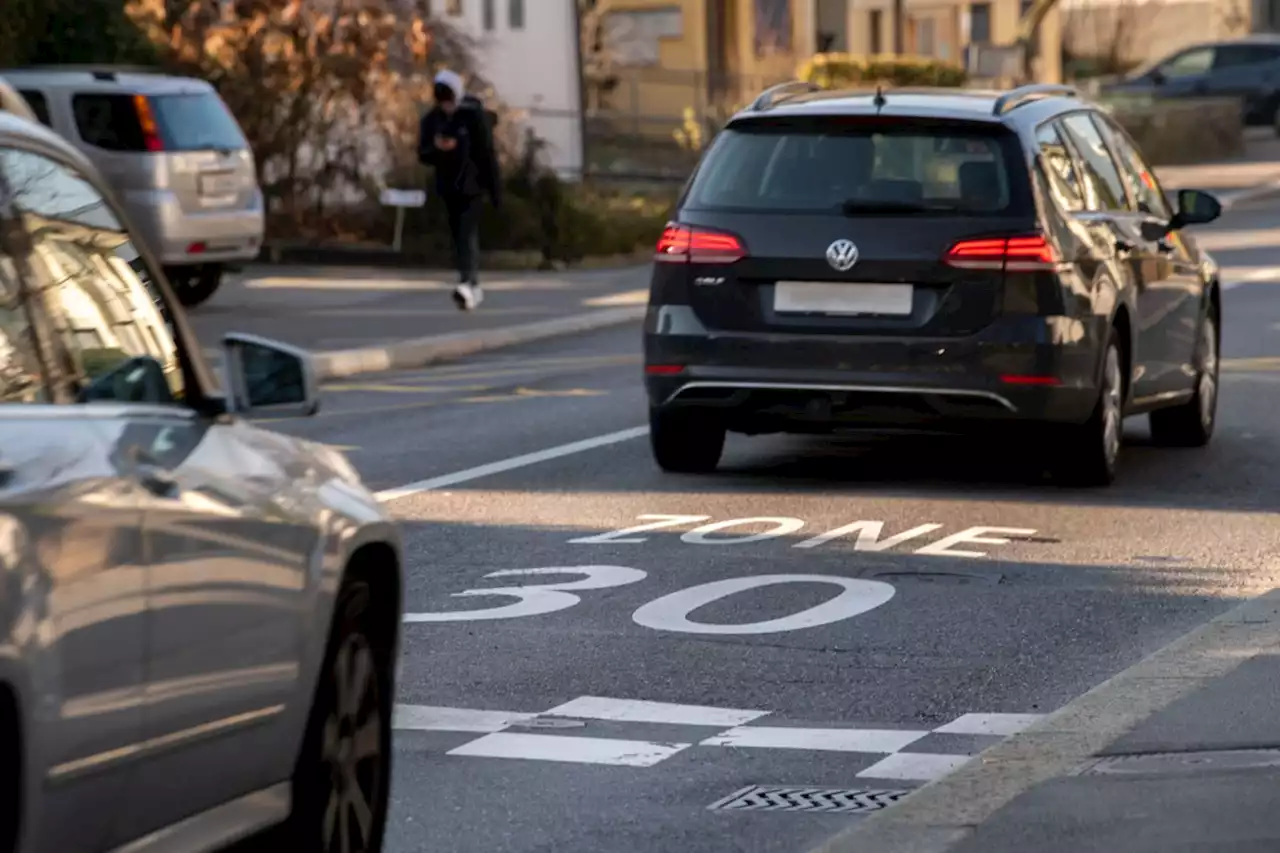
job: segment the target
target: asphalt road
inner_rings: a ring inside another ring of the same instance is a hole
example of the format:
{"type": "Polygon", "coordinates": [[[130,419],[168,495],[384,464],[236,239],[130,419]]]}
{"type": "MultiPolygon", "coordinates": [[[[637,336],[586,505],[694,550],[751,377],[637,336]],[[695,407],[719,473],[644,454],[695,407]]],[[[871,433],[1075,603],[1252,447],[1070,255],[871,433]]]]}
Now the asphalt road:
{"type": "Polygon", "coordinates": [[[1167,450],[1148,446],[1145,419],[1130,422],[1120,481],[1109,490],[1075,491],[1053,487],[1007,447],[938,441],[732,438],[720,473],[705,477],[662,475],[647,454],[637,328],[623,328],[497,353],[441,368],[331,385],[318,418],[276,422],[279,428],[345,447],[373,488],[385,491],[404,527],[409,565],[390,853],[662,853],[802,851],[846,825],[857,814],[708,808],[753,786],[799,786],[838,793],[746,792],[740,801],[754,806],[799,801],[830,807],[882,802],[923,784],[1239,601],[1279,585],[1280,267],[1280,206],[1235,212],[1205,238],[1233,285],[1224,296],[1223,385],[1218,433],[1207,450],[1167,450]]]}

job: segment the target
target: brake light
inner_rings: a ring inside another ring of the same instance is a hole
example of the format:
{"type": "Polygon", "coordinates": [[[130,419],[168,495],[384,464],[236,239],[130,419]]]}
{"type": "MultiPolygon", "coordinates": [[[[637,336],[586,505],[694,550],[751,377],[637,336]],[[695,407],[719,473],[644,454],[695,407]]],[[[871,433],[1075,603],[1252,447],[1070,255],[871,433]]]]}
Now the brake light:
{"type": "Polygon", "coordinates": [[[746,256],[745,247],[740,239],[732,234],[668,223],[656,246],[655,261],[675,263],[731,264],[746,256]]]}
{"type": "Polygon", "coordinates": [[[963,240],[954,244],[945,255],[944,262],[951,266],[966,269],[984,269],[1018,271],[1031,271],[1055,268],[1059,262],[1057,253],[1041,234],[1020,236],[963,240]]]}
{"type": "Polygon", "coordinates": [[[164,150],[164,145],[159,133],[158,126],[155,120],[154,115],[147,97],[142,95],[134,95],[133,99],[135,110],[142,132],[145,146],[147,151],[160,152],[164,150]]]}

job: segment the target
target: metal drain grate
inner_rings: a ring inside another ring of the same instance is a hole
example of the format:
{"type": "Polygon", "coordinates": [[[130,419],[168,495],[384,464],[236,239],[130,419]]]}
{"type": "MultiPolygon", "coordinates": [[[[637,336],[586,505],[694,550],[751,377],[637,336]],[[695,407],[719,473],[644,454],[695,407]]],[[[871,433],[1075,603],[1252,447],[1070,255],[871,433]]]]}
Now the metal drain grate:
{"type": "Polygon", "coordinates": [[[780,811],[840,814],[868,812],[884,809],[906,796],[910,790],[879,790],[768,786],[748,786],[708,806],[708,810],[723,811],[780,811]]]}

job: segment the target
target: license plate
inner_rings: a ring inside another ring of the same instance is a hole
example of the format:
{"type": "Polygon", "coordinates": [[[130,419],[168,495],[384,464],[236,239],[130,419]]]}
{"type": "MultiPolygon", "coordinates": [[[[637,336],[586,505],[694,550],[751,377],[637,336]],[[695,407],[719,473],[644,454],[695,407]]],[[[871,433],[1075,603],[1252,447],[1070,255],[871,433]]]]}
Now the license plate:
{"type": "Polygon", "coordinates": [[[913,287],[909,284],[846,283],[801,282],[779,281],[774,289],[774,310],[779,313],[816,313],[832,315],[873,315],[910,316],[913,306],[913,287]]]}
{"type": "Polygon", "coordinates": [[[203,196],[225,196],[235,194],[238,190],[238,182],[236,174],[226,174],[204,175],[200,176],[200,191],[203,196]]]}

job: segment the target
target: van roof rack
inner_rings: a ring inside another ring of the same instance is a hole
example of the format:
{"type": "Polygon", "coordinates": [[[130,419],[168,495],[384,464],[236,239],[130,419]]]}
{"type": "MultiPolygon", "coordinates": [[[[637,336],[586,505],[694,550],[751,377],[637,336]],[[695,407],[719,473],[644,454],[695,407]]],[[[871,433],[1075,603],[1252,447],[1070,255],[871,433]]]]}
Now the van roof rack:
{"type": "Polygon", "coordinates": [[[1014,89],[1002,95],[995,101],[992,112],[993,116],[1000,116],[1026,103],[1049,97],[1079,97],[1079,92],[1075,87],[1053,84],[1029,84],[1014,89]]]}
{"type": "Polygon", "coordinates": [[[782,83],[768,88],[761,93],[753,102],[750,109],[754,111],[766,110],[785,97],[822,91],[822,87],[813,82],[796,80],[782,83]]]}
{"type": "Polygon", "coordinates": [[[95,78],[101,80],[114,80],[118,74],[165,74],[164,69],[155,66],[117,64],[74,64],[42,63],[22,66],[13,70],[22,71],[56,71],[89,73],[95,78]]]}

